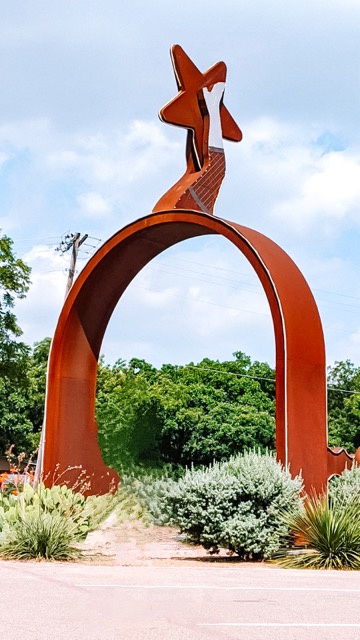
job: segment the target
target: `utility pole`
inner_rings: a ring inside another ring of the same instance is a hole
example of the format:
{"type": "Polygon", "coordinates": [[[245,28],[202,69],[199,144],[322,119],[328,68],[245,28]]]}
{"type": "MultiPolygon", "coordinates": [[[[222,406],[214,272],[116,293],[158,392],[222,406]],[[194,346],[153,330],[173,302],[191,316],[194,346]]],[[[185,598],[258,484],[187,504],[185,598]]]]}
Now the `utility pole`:
{"type": "MultiPolygon", "coordinates": [[[[56,251],[59,251],[64,254],[71,249],[72,253],[71,254],[70,266],[68,272],[68,277],[66,287],[65,300],[72,286],[74,278],[77,258],[79,248],[86,240],[89,237],[87,233],[80,239],[81,234],[78,232],[75,233],[67,233],[56,248],[56,251]]],[[[45,436],[45,424],[43,421],[39,446],[38,451],[37,460],[34,478],[34,488],[42,480],[43,462],[46,434],[45,436]]],[[[93,238],[95,240],[101,241],[99,239],[93,238]]]]}
{"type": "Polygon", "coordinates": [[[71,258],[70,265],[68,271],[68,277],[66,287],[65,300],[71,288],[73,283],[78,252],[79,248],[88,237],[88,234],[86,234],[81,238],[81,234],[78,232],[75,233],[70,233],[65,236],[64,240],[61,241],[56,250],[65,253],[71,249],[71,258]]]}

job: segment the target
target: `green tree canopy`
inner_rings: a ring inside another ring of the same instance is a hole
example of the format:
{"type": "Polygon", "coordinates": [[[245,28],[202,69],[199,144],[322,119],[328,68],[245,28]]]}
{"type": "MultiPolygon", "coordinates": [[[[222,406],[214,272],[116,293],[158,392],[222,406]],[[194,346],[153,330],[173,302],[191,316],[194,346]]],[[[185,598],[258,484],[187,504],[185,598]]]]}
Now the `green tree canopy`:
{"type": "Polygon", "coordinates": [[[13,251],[13,242],[8,236],[4,235],[0,237],[0,376],[13,379],[22,375],[23,369],[23,361],[26,357],[28,352],[28,347],[23,343],[18,340],[22,333],[13,310],[16,298],[24,298],[29,288],[30,280],[30,267],[25,264],[22,260],[16,257],[13,251]]]}
{"type": "Polygon", "coordinates": [[[0,451],[2,455],[12,443],[19,454],[22,450],[29,454],[35,450],[38,445],[44,412],[47,361],[50,344],[50,338],[46,338],[40,342],[35,344],[33,349],[28,349],[25,357],[21,357],[22,367],[22,375],[14,380],[6,376],[0,376],[0,451]]]}
{"type": "Polygon", "coordinates": [[[255,447],[263,449],[274,446],[274,401],[275,395],[274,372],[266,363],[251,362],[250,357],[236,351],[234,360],[222,362],[205,359],[198,364],[190,363],[185,366],[165,364],[159,370],[142,360],[132,359],[127,366],[122,360],[112,368],[101,362],[99,368],[97,398],[97,418],[99,425],[99,440],[106,462],[114,467],[132,462],[174,463],[184,465],[208,464],[214,460],[223,460],[238,452],[255,447]]]}
{"type": "Polygon", "coordinates": [[[330,446],[336,447],[340,446],[345,447],[351,454],[360,444],[360,367],[356,367],[350,360],[334,362],[334,365],[328,368],[328,422],[329,442],[330,446]]]}

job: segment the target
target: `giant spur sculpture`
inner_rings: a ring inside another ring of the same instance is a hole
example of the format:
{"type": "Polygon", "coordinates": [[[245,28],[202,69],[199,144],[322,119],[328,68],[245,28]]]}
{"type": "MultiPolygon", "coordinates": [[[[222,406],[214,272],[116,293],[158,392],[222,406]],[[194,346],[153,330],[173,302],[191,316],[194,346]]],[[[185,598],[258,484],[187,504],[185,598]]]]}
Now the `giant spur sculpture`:
{"type": "Polygon", "coordinates": [[[289,466],[293,475],[302,472],[306,489],[322,490],[331,475],[342,471],[352,460],[344,450],[331,451],[327,446],[327,427],[325,349],[321,322],[313,296],[302,274],[288,255],[269,238],[254,230],[213,215],[214,205],[225,171],[223,138],[239,141],[243,135],[226,108],[223,99],[227,67],[221,61],[202,74],[179,45],[172,47],[172,57],[179,94],[161,110],[160,117],[164,121],[187,129],[186,171],[182,178],[160,198],[151,213],[124,227],[106,242],[89,261],[75,282],[64,304],[53,339],[48,370],[43,467],[44,476],[51,478],[56,469],[70,485],[76,479],[80,465],[92,479],[90,493],[102,493],[108,490],[110,482],[118,482],[118,475],[103,463],[97,440],[97,429],[94,416],[97,363],[103,337],[111,315],[122,294],[142,268],[164,250],[184,240],[208,234],[219,234],[234,244],[254,267],[268,300],[273,320],[276,348],[276,448],[278,460],[289,466]]]}

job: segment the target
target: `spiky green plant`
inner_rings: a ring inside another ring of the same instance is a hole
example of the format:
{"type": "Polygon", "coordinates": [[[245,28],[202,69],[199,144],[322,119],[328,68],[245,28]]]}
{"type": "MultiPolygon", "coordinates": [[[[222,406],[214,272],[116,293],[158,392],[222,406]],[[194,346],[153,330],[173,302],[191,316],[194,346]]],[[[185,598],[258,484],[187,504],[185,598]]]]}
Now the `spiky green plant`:
{"type": "Polygon", "coordinates": [[[304,501],[302,509],[294,515],[285,515],[284,518],[293,537],[301,540],[308,549],[294,553],[288,553],[278,560],[282,567],[297,568],[332,569],[360,569],[360,500],[357,496],[347,503],[346,507],[324,494],[320,496],[313,494],[304,501]]]}
{"type": "Polygon", "coordinates": [[[70,520],[65,519],[62,515],[56,512],[42,512],[37,515],[31,514],[17,520],[11,528],[7,527],[1,534],[1,556],[5,558],[18,559],[74,560],[81,555],[81,551],[72,544],[76,538],[77,530],[77,525],[70,520]]]}

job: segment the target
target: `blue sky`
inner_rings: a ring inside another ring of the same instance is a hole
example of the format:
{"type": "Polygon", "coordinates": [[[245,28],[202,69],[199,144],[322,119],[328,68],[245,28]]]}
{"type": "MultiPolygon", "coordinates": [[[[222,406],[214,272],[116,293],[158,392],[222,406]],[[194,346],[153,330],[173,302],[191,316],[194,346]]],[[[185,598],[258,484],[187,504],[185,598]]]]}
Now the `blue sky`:
{"type": "MultiPolygon", "coordinates": [[[[282,246],[299,265],[314,293],[323,322],[329,364],[348,358],[360,366],[360,54],[360,5],[358,0],[299,1],[269,0],[186,0],[173,6],[164,1],[120,3],[116,0],[0,1],[1,14],[0,35],[0,228],[13,239],[17,254],[32,266],[32,286],[27,298],[15,306],[27,343],[52,335],[64,297],[68,259],[54,250],[65,232],[89,233],[91,244],[80,253],[79,269],[99,244],[130,221],[149,213],[157,200],[182,174],[185,164],[185,131],[160,123],[157,111],[177,93],[168,50],[172,43],[179,43],[202,71],[222,59],[228,68],[225,103],[244,133],[241,144],[225,143],[227,172],[216,207],[216,214],[262,231],[282,246]]],[[[109,325],[102,348],[106,359],[142,357],[158,366],[165,362],[183,363],[207,357],[224,360],[238,349],[257,359],[274,363],[274,341],[270,311],[258,280],[245,260],[224,239],[207,237],[180,244],[151,263],[135,280],[120,302],[109,325]]]]}

